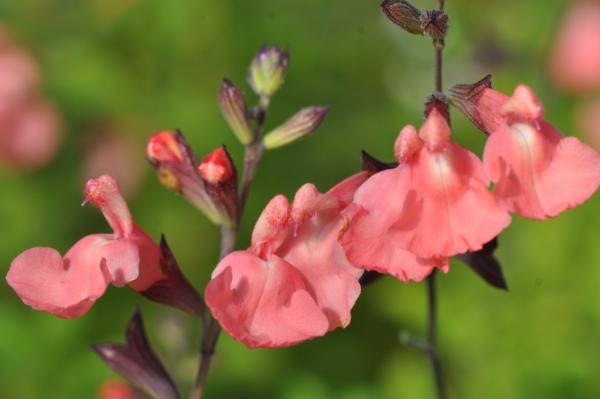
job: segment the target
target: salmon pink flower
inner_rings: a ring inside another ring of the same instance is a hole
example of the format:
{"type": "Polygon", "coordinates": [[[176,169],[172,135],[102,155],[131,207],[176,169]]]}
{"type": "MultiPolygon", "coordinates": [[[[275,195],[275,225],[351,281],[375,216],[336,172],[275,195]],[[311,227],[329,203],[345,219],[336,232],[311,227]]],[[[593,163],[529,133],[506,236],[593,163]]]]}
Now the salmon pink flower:
{"type": "Polygon", "coordinates": [[[420,131],[409,125],[402,129],[395,145],[395,153],[399,163],[397,168],[385,170],[374,175],[359,188],[349,209],[350,225],[341,240],[351,261],[361,267],[393,275],[403,281],[418,281],[429,275],[434,268],[448,269],[448,257],[478,249],[498,235],[510,222],[510,216],[498,206],[495,199],[488,190],[489,181],[485,175],[481,162],[475,155],[450,141],[450,129],[445,119],[437,108],[432,108],[420,131]]]}
{"type": "Polygon", "coordinates": [[[600,4],[596,1],[574,1],[565,17],[557,37],[557,41],[551,55],[550,62],[550,77],[557,87],[574,92],[588,92],[600,88],[600,4]]]}
{"type": "Polygon", "coordinates": [[[360,173],[342,182],[325,194],[319,193],[313,184],[307,184],[298,190],[291,205],[284,196],[279,195],[272,199],[259,218],[253,232],[251,246],[247,250],[234,252],[227,256],[218,264],[206,289],[206,302],[213,315],[230,335],[250,347],[278,347],[287,346],[320,336],[340,326],[348,326],[351,317],[350,312],[360,293],[359,277],[363,273],[347,260],[337,238],[347,223],[340,212],[348,205],[356,189],[366,178],[366,173],[360,173]]]}
{"type": "Polygon", "coordinates": [[[484,162],[487,173],[495,184],[494,193],[506,209],[527,218],[540,220],[556,216],[567,209],[575,207],[590,198],[600,185],[600,154],[574,137],[565,137],[553,126],[544,120],[542,106],[530,88],[524,85],[519,85],[511,98],[489,88],[484,90],[476,101],[478,114],[486,131],[491,133],[484,150],[484,162]]]}
{"type": "Polygon", "coordinates": [[[122,286],[128,283],[135,291],[144,291],[164,277],[160,264],[160,251],[158,247],[146,233],[134,223],[116,180],[112,176],[103,175],[89,180],[85,186],[86,202],[90,201],[100,209],[113,230],[113,234],[93,234],[80,239],[63,257],[53,248],[38,247],[26,250],[14,259],[6,278],[9,284],[25,304],[35,309],[47,312],[63,318],[81,317],[105,291],[108,285],[122,286]]]}

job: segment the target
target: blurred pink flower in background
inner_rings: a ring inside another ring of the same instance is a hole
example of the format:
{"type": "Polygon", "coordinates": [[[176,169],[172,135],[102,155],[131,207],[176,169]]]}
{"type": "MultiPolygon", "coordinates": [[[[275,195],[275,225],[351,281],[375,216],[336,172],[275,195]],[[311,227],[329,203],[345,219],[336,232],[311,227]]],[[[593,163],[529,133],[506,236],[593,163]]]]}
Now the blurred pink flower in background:
{"type": "Polygon", "coordinates": [[[600,99],[579,105],[575,110],[575,117],[577,125],[577,129],[582,132],[587,141],[596,149],[600,151],[600,99]]]}
{"type": "Polygon", "coordinates": [[[550,78],[556,86],[566,91],[579,92],[593,91],[600,88],[600,2],[594,1],[575,1],[570,7],[565,16],[559,31],[555,45],[550,58],[550,78]]]}
{"type": "Polygon", "coordinates": [[[139,150],[144,145],[137,145],[135,139],[122,133],[120,129],[112,127],[102,127],[91,133],[93,139],[88,145],[85,151],[81,172],[83,181],[87,181],[91,177],[103,174],[108,174],[114,176],[119,182],[123,195],[127,198],[134,194],[140,187],[146,164],[143,152],[139,150]]]}
{"type": "Polygon", "coordinates": [[[18,47],[11,39],[4,28],[0,27],[0,162],[15,168],[22,168],[26,169],[40,167],[48,163],[55,156],[61,141],[61,118],[55,107],[42,97],[40,91],[41,76],[38,64],[26,51],[18,47]]]}

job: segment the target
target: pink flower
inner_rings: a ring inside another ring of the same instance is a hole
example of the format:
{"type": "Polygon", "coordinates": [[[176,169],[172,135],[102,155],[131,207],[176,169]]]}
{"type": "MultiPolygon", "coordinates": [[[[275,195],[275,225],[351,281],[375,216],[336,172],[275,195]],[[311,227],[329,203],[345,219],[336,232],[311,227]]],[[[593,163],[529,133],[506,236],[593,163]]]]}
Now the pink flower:
{"type": "Polygon", "coordinates": [[[13,104],[0,104],[0,160],[14,167],[23,168],[32,168],[39,167],[50,162],[58,150],[61,143],[61,131],[62,125],[60,117],[55,107],[41,99],[37,98],[13,104]]]}
{"type": "Polygon", "coordinates": [[[237,251],[227,256],[218,264],[206,289],[205,299],[214,316],[231,336],[251,347],[279,347],[291,345],[320,336],[340,326],[348,326],[351,317],[350,312],[360,293],[359,277],[363,273],[347,260],[338,241],[338,236],[345,226],[345,219],[339,214],[348,204],[357,188],[366,178],[366,174],[361,173],[342,182],[325,194],[320,194],[312,184],[307,184],[299,189],[291,206],[284,196],[278,195],[270,201],[258,220],[253,233],[251,247],[243,251],[237,251]]]}
{"type": "Polygon", "coordinates": [[[144,291],[164,276],[160,266],[160,251],[158,247],[146,233],[133,222],[128,208],[122,196],[117,182],[112,176],[102,175],[87,182],[85,189],[86,201],[90,201],[100,209],[113,230],[113,234],[92,234],[81,239],[62,257],[54,248],[38,247],[26,250],[14,259],[6,278],[8,283],[22,300],[26,304],[37,310],[44,311],[66,319],[82,316],[105,291],[108,285],[122,286],[127,284],[136,291],[144,291]]]}
{"type": "Polygon", "coordinates": [[[578,92],[600,89],[600,3],[591,1],[575,1],[565,17],[559,32],[555,46],[550,59],[550,77],[557,86],[566,90],[578,92]]]}
{"type": "Polygon", "coordinates": [[[491,134],[485,146],[484,162],[487,173],[495,184],[494,193],[506,209],[527,218],[543,220],[547,217],[554,217],[567,209],[575,207],[591,197],[600,183],[600,154],[574,137],[564,137],[558,130],[543,119],[543,108],[529,86],[519,85],[511,98],[491,89],[485,89],[477,101],[477,108],[485,129],[491,134]]]}
{"type": "Polygon", "coordinates": [[[54,106],[40,96],[39,89],[41,80],[39,66],[29,54],[15,45],[0,25],[0,162],[9,166],[23,169],[39,167],[49,162],[57,152],[61,141],[61,123],[60,116],[54,106]]]}
{"type": "Polygon", "coordinates": [[[350,261],[361,267],[393,275],[403,281],[418,281],[429,275],[436,266],[447,272],[449,257],[469,251],[476,251],[493,238],[510,223],[510,216],[498,206],[495,199],[488,190],[488,181],[480,160],[473,154],[449,140],[450,129],[445,119],[437,109],[433,107],[420,131],[409,125],[402,129],[396,142],[395,153],[399,163],[398,167],[380,172],[368,179],[355,193],[353,206],[349,208],[350,221],[348,230],[341,239],[350,261]]]}
{"type": "Polygon", "coordinates": [[[125,197],[135,194],[141,187],[146,165],[143,154],[139,152],[139,142],[118,127],[103,124],[92,129],[89,133],[92,139],[85,151],[81,174],[85,182],[89,178],[103,173],[110,174],[118,180],[121,190],[125,197]]]}

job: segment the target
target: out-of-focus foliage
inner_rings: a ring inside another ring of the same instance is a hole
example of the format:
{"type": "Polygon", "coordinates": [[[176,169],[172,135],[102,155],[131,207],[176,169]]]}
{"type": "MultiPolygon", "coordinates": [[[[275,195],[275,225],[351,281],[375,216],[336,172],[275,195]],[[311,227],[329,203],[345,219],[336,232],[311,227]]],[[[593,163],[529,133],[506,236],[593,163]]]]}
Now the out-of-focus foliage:
{"type": "MultiPolygon", "coordinates": [[[[83,234],[108,230],[96,209],[79,207],[82,187],[91,161],[86,159],[98,137],[109,126],[142,151],[148,134],[167,128],[181,128],[199,155],[225,143],[241,165],[241,149],[219,112],[218,95],[222,77],[228,77],[255,100],[244,80],[251,57],[266,42],[289,47],[291,59],[285,85],[274,97],[266,128],[274,128],[304,105],[325,104],[332,108],[317,134],[299,143],[265,153],[249,203],[238,246],[245,246],[254,221],[267,200],[277,193],[292,194],[303,182],[314,181],[322,191],[359,168],[361,148],[381,158],[391,158],[394,138],[402,124],[421,122],[422,105],[433,85],[431,40],[406,34],[383,17],[376,0],[319,1],[163,0],[22,0],[0,2],[0,20],[20,43],[32,51],[42,65],[45,93],[64,114],[65,144],[55,160],[45,169],[30,173],[0,172],[2,196],[0,203],[0,263],[3,274],[17,253],[36,244],[65,250],[83,234]]],[[[600,396],[599,366],[600,350],[600,247],[597,243],[600,202],[597,198],[544,224],[517,218],[500,239],[499,255],[511,292],[492,290],[462,264],[454,263],[448,275],[440,278],[440,349],[453,398],[588,398],[600,396]]],[[[336,398],[349,399],[434,398],[434,392],[427,360],[419,351],[400,345],[398,334],[404,329],[420,335],[424,328],[424,285],[405,285],[387,278],[365,289],[355,309],[352,324],[321,339],[284,350],[249,350],[223,335],[207,389],[207,398],[336,398]]],[[[141,303],[151,338],[176,379],[187,388],[195,371],[198,326],[181,314],[149,303],[125,289],[112,289],[81,319],[65,321],[25,308],[5,284],[0,284],[0,399],[91,399],[104,380],[113,375],[87,346],[92,342],[118,341],[135,305],[141,303]]],[[[531,84],[545,104],[547,118],[567,134],[578,135],[572,107],[577,101],[553,88],[547,77],[547,60],[566,1],[560,0],[447,0],[450,24],[445,63],[445,85],[474,81],[491,71],[496,89],[511,91],[520,81],[531,84]]],[[[141,182],[128,196],[135,220],[156,238],[164,232],[185,273],[202,288],[217,260],[219,231],[186,202],[160,186],[149,167],[142,167],[141,182]]],[[[453,113],[454,139],[480,152],[485,138],[457,112],[453,113]]],[[[434,1],[414,1],[421,8],[434,7],[434,1]]],[[[128,172],[136,168],[124,161],[128,172]]]]}

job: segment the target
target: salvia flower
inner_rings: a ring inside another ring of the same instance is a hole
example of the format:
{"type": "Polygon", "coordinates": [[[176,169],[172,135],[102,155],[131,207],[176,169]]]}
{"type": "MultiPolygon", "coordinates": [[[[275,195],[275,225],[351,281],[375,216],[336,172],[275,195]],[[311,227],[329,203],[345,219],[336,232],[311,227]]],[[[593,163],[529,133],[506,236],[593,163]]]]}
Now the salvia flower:
{"type": "Polygon", "coordinates": [[[484,154],[484,162],[487,173],[495,184],[494,193],[505,208],[511,212],[527,218],[543,220],[547,217],[553,217],[570,208],[577,206],[592,196],[600,184],[600,154],[574,137],[565,137],[553,126],[543,119],[543,108],[531,89],[524,85],[519,85],[511,97],[487,88],[477,100],[477,109],[490,136],[486,144],[484,154]]]}
{"type": "Polygon", "coordinates": [[[237,171],[234,164],[225,147],[218,148],[205,157],[199,165],[196,159],[181,133],[175,133],[168,131],[163,131],[153,135],[150,139],[147,148],[147,155],[150,161],[157,171],[160,182],[166,187],[180,194],[205,214],[215,224],[231,226],[237,222],[237,171]]]}
{"type": "Polygon", "coordinates": [[[472,153],[450,141],[450,129],[446,120],[438,110],[433,107],[420,131],[409,125],[402,129],[395,145],[395,154],[400,164],[395,168],[382,171],[369,178],[356,192],[352,205],[347,211],[350,219],[349,228],[341,238],[349,259],[357,266],[393,275],[403,281],[419,281],[428,275],[436,267],[447,270],[449,257],[459,254],[480,249],[510,223],[510,215],[501,209],[488,189],[489,181],[485,174],[481,161],[472,153]]]}
{"type": "Polygon", "coordinates": [[[350,201],[355,190],[366,178],[365,172],[344,181],[323,195],[311,184],[307,184],[298,190],[291,205],[284,196],[279,195],[272,199],[259,218],[253,232],[251,246],[246,250],[234,252],[227,256],[218,264],[206,289],[205,295],[206,303],[213,315],[230,335],[250,347],[279,347],[291,345],[320,336],[340,326],[345,327],[350,321],[350,312],[360,293],[359,277],[363,273],[346,259],[343,249],[338,242],[338,236],[345,227],[346,220],[340,214],[350,201]]]}
{"type": "Polygon", "coordinates": [[[82,316],[106,290],[109,284],[120,286],[127,284],[137,291],[144,291],[164,277],[160,264],[160,250],[151,238],[139,227],[133,221],[117,182],[112,176],[104,175],[89,180],[85,186],[86,202],[91,202],[101,210],[112,229],[113,234],[92,234],[81,239],[62,257],[54,248],[38,247],[26,250],[13,260],[6,278],[8,283],[22,300],[26,304],[35,309],[47,312],[63,318],[70,318],[82,316]]]}
{"type": "Polygon", "coordinates": [[[248,78],[248,82],[256,94],[268,97],[272,96],[283,84],[289,63],[289,52],[286,50],[282,50],[277,46],[271,47],[264,45],[254,58],[250,66],[248,78]]]}

